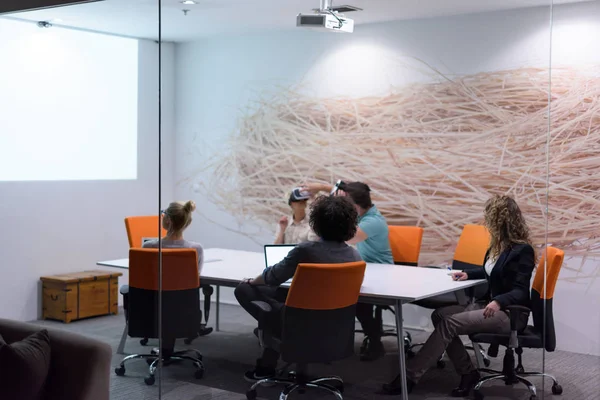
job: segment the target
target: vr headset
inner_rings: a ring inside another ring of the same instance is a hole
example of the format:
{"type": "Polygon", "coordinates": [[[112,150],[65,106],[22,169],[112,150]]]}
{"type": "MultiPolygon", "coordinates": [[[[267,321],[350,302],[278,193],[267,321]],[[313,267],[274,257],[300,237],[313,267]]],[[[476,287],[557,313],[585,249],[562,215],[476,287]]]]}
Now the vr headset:
{"type": "Polygon", "coordinates": [[[330,195],[334,195],[340,190],[345,191],[346,189],[347,184],[343,181],[342,180],[338,180],[330,193],[330,195]]]}

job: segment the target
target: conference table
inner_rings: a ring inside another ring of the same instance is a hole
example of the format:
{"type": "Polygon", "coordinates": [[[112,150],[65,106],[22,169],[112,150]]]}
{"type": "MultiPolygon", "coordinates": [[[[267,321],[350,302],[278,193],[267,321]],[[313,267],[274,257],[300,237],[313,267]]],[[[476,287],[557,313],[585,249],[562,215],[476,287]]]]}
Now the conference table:
{"type": "MultiPolygon", "coordinates": [[[[402,398],[407,400],[406,383],[405,356],[403,341],[404,333],[403,326],[402,305],[408,303],[445,294],[455,292],[458,299],[465,289],[485,283],[485,280],[452,281],[446,268],[424,268],[409,266],[367,263],[365,274],[360,294],[360,301],[381,305],[387,305],[395,307],[395,314],[399,353],[399,365],[402,382],[402,398]]],[[[262,273],[265,267],[265,257],[263,253],[219,248],[204,249],[205,262],[201,272],[201,283],[216,286],[216,330],[219,330],[220,287],[235,287],[246,278],[253,278],[262,273]]],[[[128,258],[98,262],[97,265],[111,268],[128,269],[128,258]]],[[[125,330],[122,342],[123,346],[127,334],[125,330]]],[[[289,286],[290,280],[281,286],[289,286]]],[[[119,349],[121,354],[123,349],[121,345],[119,349]]]]}

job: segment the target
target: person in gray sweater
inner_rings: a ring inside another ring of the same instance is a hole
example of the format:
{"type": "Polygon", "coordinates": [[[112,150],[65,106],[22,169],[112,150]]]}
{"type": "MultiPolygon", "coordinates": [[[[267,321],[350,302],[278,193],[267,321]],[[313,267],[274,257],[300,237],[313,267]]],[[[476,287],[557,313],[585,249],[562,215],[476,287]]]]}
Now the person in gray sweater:
{"type": "MultiPolygon", "coordinates": [[[[252,279],[248,279],[241,283],[235,290],[235,295],[240,305],[254,317],[259,318],[251,304],[254,301],[264,301],[271,305],[274,311],[267,328],[273,335],[278,336],[281,330],[282,312],[287,295],[287,290],[279,286],[291,279],[300,263],[340,263],[362,261],[360,254],[352,247],[345,243],[356,235],[356,226],[357,212],[353,204],[347,198],[332,196],[323,196],[316,199],[311,209],[309,221],[311,227],[320,240],[301,243],[291,250],[287,256],[280,262],[265,269],[262,274],[252,279]]],[[[245,373],[245,379],[249,381],[255,381],[274,376],[279,354],[275,349],[265,348],[254,369],[245,373]]]]}
{"type": "MultiPolygon", "coordinates": [[[[161,247],[165,249],[170,248],[188,248],[195,249],[198,255],[198,272],[200,275],[204,261],[204,255],[202,246],[196,242],[185,240],[183,236],[184,231],[188,228],[192,221],[192,215],[196,208],[195,203],[190,200],[186,202],[171,202],[167,208],[161,212],[162,216],[162,224],[167,233],[165,237],[161,239],[161,247]]],[[[209,285],[201,285],[202,291],[204,295],[204,314],[205,322],[199,327],[198,336],[204,336],[209,334],[213,331],[213,327],[207,327],[208,315],[210,308],[210,298],[213,292],[213,288],[209,285]]],[[[121,289],[124,299],[124,308],[127,315],[128,309],[128,286],[124,285],[121,289]]],[[[148,248],[159,248],[159,240],[152,240],[144,243],[141,247],[148,248]]]]}

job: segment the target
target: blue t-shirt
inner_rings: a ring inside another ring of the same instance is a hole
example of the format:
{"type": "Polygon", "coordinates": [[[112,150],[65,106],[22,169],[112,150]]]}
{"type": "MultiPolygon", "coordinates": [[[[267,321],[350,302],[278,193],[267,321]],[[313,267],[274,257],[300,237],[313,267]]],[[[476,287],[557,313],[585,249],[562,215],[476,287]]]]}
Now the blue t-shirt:
{"type": "Polygon", "coordinates": [[[385,264],[393,264],[393,257],[389,242],[387,221],[374,205],[368,211],[358,218],[358,226],[369,238],[357,244],[357,250],[365,262],[385,264]]]}

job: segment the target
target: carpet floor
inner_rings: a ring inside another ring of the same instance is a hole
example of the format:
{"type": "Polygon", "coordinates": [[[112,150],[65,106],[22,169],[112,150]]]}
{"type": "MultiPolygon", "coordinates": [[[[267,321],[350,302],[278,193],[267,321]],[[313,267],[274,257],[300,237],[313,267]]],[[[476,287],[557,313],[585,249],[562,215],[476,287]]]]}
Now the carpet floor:
{"type": "MultiPolygon", "coordinates": [[[[255,323],[239,306],[221,305],[221,331],[195,340],[191,345],[187,346],[181,341],[177,341],[177,349],[194,348],[203,352],[206,371],[202,380],[196,380],[193,376],[194,369],[188,363],[174,364],[165,368],[160,383],[161,400],[243,400],[249,385],[243,378],[243,373],[252,367],[260,352],[257,340],[252,333],[255,323]]],[[[564,389],[563,396],[553,396],[551,392],[551,381],[547,380],[542,388],[542,378],[532,378],[538,389],[538,399],[589,400],[600,400],[600,357],[557,351],[545,354],[546,372],[555,375],[564,389]]],[[[344,398],[348,400],[361,399],[387,399],[391,397],[374,394],[381,385],[393,377],[397,360],[397,345],[394,337],[383,339],[389,355],[373,363],[362,363],[355,357],[327,366],[311,366],[311,375],[337,375],[343,377],[345,384],[344,398]]],[[[92,337],[110,344],[115,352],[113,366],[118,365],[123,356],[115,354],[124,326],[124,318],[121,314],[78,321],[67,324],[50,321],[35,321],[36,324],[58,329],[62,329],[92,337]]],[[[147,364],[142,360],[134,360],[126,365],[126,375],[122,377],[111,374],[111,400],[153,400],[159,398],[159,381],[153,386],[144,385],[143,378],[147,373],[147,364]]],[[[410,396],[410,400],[441,400],[452,399],[447,395],[459,380],[449,361],[444,369],[433,368],[424,377],[410,396]]],[[[500,382],[491,382],[482,389],[486,400],[529,400],[529,393],[523,385],[507,386],[500,382]]],[[[541,371],[544,354],[540,351],[526,350],[524,354],[524,365],[526,370],[541,371]]],[[[147,353],[159,342],[151,340],[147,346],[141,346],[138,340],[129,337],[125,349],[126,353],[147,353]]],[[[259,399],[278,400],[279,387],[259,388],[259,399]]],[[[334,398],[331,395],[311,390],[302,395],[294,394],[289,398],[320,399],[334,398]]],[[[491,368],[501,369],[502,351],[499,357],[492,360],[491,368]]],[[[426,333],[413,332],[413,338],[416,342],[426,338],[426,333]]],[[[357,350],[363,337],[357,334],[356,344],[357,350]]],[[[214,323],[214,310],[210,322],[214,323]]]]}

